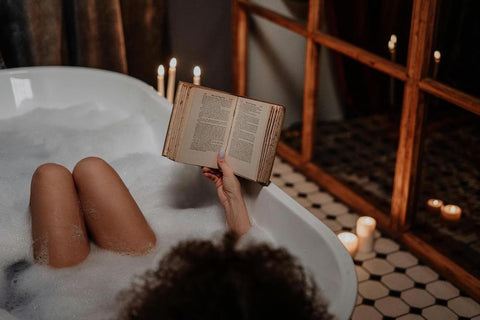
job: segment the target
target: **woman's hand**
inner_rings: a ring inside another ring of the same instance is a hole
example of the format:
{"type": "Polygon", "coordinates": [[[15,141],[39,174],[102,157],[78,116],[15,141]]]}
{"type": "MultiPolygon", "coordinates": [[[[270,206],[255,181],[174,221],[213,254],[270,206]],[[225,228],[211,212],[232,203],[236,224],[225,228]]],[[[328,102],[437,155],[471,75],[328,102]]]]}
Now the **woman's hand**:
{"type": "Polygon", "coordinates": [[[215,170],[210,168],[202,167],[203,175],[215,183],[217,189],[217,193],[220,201],[225,210],[227,223],[230,229],[240,236],[247,232],[251,226],[241,189],[240,182],[234,174],[232,169],[225,160],[223,151],[220,151],[217,157],[217,163],[220,170],[215,170]]]}

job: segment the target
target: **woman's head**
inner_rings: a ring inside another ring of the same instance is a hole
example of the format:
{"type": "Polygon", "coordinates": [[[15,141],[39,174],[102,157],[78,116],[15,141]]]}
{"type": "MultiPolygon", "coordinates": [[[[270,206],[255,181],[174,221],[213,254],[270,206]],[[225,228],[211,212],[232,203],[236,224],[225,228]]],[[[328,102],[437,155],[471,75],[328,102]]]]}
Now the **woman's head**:
{"type": "Polygon", "coordinates": [[[312,279],[306,276],[304,270],[295,258],[283,249],[274,249],[267,245],[257,245],[239,250],[235,249],[235,236],[228,232],[219,246],[209,241],[185,241],[176,246],[161,260],[157,269],[148,271],[134,283],[132,289],[123,293],[120,298],[127,301],[121,313],[121,319],[257,319],[327,319],[331,318],[320,298],[320,294],[312,279]]]}

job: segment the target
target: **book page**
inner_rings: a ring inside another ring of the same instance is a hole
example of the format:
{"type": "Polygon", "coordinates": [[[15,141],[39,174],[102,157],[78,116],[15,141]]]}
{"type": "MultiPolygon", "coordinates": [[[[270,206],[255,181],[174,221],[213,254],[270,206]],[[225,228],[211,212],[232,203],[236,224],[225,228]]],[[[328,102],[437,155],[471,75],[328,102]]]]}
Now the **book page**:
{"type": "Polygon", "coordinates": [[[256,180],[267,123],[269,117],[271,106],[270,104],[245,98],[238,98],[237,106],[233,122],[233,127],[230,136],[228,148],[226,152],[226,158],[233,168],[236,174],[251,179],[256,180]]]}
{"type": "Polygon", "coordinates": [[[228,136],[231,126],[237,97],[229,94],[217,91],[200,88],[193,88],[191,92],[190,103],[190,113],[186,121],[185,130],[181,139],[179,152],[176,161],[191,164],[217,168],[216,156],[219,150],[225,150],[228,136]]]}

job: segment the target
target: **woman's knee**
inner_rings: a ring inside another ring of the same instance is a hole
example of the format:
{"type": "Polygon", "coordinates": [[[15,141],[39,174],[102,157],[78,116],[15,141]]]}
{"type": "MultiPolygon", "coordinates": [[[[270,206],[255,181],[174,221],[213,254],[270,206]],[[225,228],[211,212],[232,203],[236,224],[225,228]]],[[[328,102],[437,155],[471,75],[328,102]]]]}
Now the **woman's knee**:
{"type": "Polygon", "coordinates": [[[73,173],[74,180],[77,181],[84,179],[82,178],[95,177],[100,173],[105,171],[106,169],[111,167],[103,159],[96,157],[88,157],[79,161],[74,168],[73,173]]]}
{"type": "Polygon", "coordinates": [[[32,177],[32,183],[40,181],[53,181],[71,176],[70,171],[65,167],[61,165],[53,163],[46,163],[39,166],[35,171],[32,177]]]}

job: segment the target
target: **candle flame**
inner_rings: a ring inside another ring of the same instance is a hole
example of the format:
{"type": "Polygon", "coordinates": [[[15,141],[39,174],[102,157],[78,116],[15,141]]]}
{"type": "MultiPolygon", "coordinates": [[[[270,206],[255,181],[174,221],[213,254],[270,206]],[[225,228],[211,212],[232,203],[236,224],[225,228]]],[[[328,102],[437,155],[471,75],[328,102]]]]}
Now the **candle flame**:
{"type": "Polygon", "coordinates": [[[200,76],[201,74],[201,70],[199,66],[195,66],[193,70],[194,77],[195,76],[200,76]]]}
{"type": "Polygon", "coordinates": [[[339,234],[338,233],[338,237],[341,241],[342,242],[346,243],[350,243],[355,241],[357,237],[353,233],[347,232],[343,232],[339,234]]]}
{"type": "Polygon", "coordinates": [[[169,64],[171,68],[175,68],[177,64],[177,62],[176,58],[173,58],[171,59],[169,64]]]}
{"type": "Polygon", "coordinates": [[[435,200],[437,199],[433,200],[433,204],[436,205],[440,204],[439,203],[439,200],[435,200]]]}
{"type": "Polygon", "coordinates": [[[394,44],[398,43],[397,42],[397,36],[394,34],[392,34],[390,38],[390,41],[394,44]]]}
{"type": "Polygon", "coordinates": [[[435,52],[434,50],[434,58],[435,62],[439,63],[437,62],[439,62],[441,58],[441,54],[440,51],[436,50],[435,52]]]}
{"type": "Polygon", "coordinates": [[[163,65],[159,65],[158,70],[157,69],[158,75],[164,76],[163,75],[165,74],[165,70],[163,65]]]}

